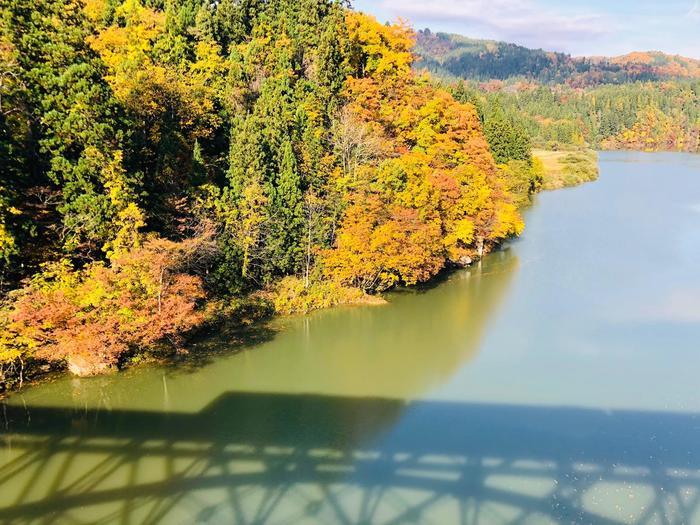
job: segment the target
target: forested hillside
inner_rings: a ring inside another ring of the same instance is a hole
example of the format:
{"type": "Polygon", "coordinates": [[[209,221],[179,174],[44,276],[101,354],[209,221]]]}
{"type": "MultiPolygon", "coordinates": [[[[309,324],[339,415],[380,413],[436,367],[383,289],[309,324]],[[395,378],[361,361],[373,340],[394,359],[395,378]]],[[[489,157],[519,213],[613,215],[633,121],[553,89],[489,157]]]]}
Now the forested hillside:
{"type": "Polygon", "coordinates": [[[487,88],[484,84],[459,82],[453,85],[453,92],[459,100],[474,103],[483,119],[487,121],[495,115],[505,115],[510,122],[517,123],[537,146],[552,149],[561,145],[590,146],[597,149],[629,149],[649,151],[677,151],[700,152],[700,81],[676,81],[639,83],[583,89],[575,89],[563,86],[545,86],[528,83],[508,86],[491,83],[487,88]]]}
{"type": "Polygon", "coordinates": [[[633,149],[651,151],[700,151],[700,61],[657,53],[633,53],[620,57],[573,58],[565,54],[534,50],[508,43],[471,39],[457,35],[433,33],[426,29],[417,33],[416,53],[420,57],[415,69],[429,71],[449,87],[460,101],[474,103],[487,128],[490,120],[507,121],[511,127],[519,127],[539,148],[550,149],[591,147],[597,149],[633,149]]]}
{"type": "Polygon", "coordinates": [[[383,25],[334,0],[168,0],[36,0],[0,0],[0,247],[0,287],[5,297],[0,313],[0,385],[47,366],[66,366],[79,375],[107,370],[157,343],[180,349],[184,334],[223,319],[245,320],[248,304],[271,304],[280,313],[360,300],[398,284],[414,284],[431,278],[449,264],[466,264],[524,228],[517,207],[537,189],[540,174],[530,155],[527,136],[500,145],[495,162],[475,108],[412,72],[414,35],[408,27],[383,25]]]}
{"type": "Polygon", "coordinates": [[[432,32],[427,29],[417,32],[416,52],[420,58],[416,68],[426,70],[439,77],[447,79],[504,80],[516,78],[551,84],[564,83],[572,87],[588,87],[606,84],[619,84],[631,82],[682,79],[700,79],[700,60],[654,52],[637,52],[617,57],[573,57],[567,54],[533,49],[505,42],[473,39],[458,35],[432,32]]]}

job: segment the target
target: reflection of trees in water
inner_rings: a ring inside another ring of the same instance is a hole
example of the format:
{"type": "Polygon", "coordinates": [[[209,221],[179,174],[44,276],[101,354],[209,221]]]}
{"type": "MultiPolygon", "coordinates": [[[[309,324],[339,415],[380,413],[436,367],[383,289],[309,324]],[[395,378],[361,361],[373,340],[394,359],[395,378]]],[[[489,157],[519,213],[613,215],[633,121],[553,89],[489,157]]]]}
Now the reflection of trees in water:
{"type": "Polygon", "coordinates": [[[700,426],[696,415],[632,412],[606,413],[592,410],[430,402],[405,403],[391,400],[261,394],[227,394],[200,413],[191,415],[99,410],[78,411],[49,408],[1,407],[3,449],[0,465],[0,522],[7,523],[295,523],[383,524],[388,523],[641,523],[697,523],[700,519],[700,426]]]}
{"type": "Polygon", "coordinates": [[[449,378],[477,353],[489,323],[506,297],[519,261],[511,250],[490,254],[483,263],[465,271],[447,273],[425,287],[401,291],[391,296],[388,306],[339,308],[320,312],[310,316],[259,323],[246,329],[223,330],[215,336],[198,341],[190,353],[173,364],[157,368],[136,368],[122,374],[85,380],[65,378],[30,390],[25,395],[27,404],[76,405],[110,408],[116,407],[187,411],[199,411],[218,396],[231,390],[259,392],[316,392],[330,395],[399,398],[416,398],[449,378]]]}
{"type": "Polygon", "coordinates": [[[518,264],[517,258],[510,250],[493,254],[481,265],[466,271],[453,272],[442,277],[451,281],[425,289],[411,289],[390,294],[388,306],[334,309],[291,321],[291,325],[267,345],[254,349],[212,381],[223,378],[227,385],[235,384],[239,390],[285,392],[312,391],[344,396],[371,396],[397,398],[415,398],[449,378],[477,353],[488,325],[505,298],[518,264]]]}

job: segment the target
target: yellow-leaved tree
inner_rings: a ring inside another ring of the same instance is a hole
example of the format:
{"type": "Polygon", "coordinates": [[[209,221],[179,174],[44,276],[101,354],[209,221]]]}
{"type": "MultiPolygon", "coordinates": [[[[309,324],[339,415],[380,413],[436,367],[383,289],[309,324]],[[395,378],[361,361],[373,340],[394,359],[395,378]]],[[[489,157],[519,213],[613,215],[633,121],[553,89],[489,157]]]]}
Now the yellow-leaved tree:
{"type": "Polygon", "coordinates": [[[355,173],[341,180],[351,181],[345,189],[348,204],[334,248],[325,252],[324,263],[329,277],[368,291],[382,290],[397,284],[415,284],[429,279],[450,263],[464,264],[506,239],[521,233],[524,225],[485,139],[474,106],[457,102],[448,92],[435,87],[427,77],[416,76],[411,70],[413,34],[404,25],[386,26],[365,15],[351,12],[346,20],[353,48],[352,67],[354,75],[347,81],[345,118],[351,117],[379,147],[374,150],[381,153],[364,164],[351,166],[355,173]]]}

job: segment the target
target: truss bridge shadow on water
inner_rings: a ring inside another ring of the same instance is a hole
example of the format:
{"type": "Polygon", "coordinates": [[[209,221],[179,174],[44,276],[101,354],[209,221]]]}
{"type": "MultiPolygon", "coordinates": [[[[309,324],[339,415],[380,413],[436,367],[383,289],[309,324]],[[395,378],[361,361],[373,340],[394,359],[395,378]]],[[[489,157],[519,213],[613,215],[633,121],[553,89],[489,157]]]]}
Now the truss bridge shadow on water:
{"type": "Polygon", "coordinates": [[[229,393],[196,414],[24,407],[7,404],[0,408],[0,523],[133,523],[340,524],[431,523],[439,525],[486,523],[700,523],[700,417],[691,414],[601,411],[578,409],[293,395],[229,393]]]}

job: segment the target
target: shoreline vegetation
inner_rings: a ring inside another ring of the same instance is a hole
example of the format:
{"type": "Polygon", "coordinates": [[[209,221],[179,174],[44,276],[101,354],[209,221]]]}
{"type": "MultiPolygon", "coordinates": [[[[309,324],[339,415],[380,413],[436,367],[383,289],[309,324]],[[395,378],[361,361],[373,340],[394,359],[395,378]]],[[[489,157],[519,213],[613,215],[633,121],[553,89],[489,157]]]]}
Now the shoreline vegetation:
{"type": "Polygon", "coordinates": [[[556,152],[533,151],[533,135],[505,105],[484,103],[461,85],[447,86],[414,70],[415,32],[405,25],[384,25],[333,0],[305,4],[290,0],[206,3],[179,1],[170,2],[41,0],[31,11],[15,0],[0,24],[0,59],[14,72],[3,85],[0,144],[4,158],[0,196],[0,391],[9,390],[50,371],[67,370],[80,377],[108,373],[138,362],[154,348],[163,356],[184,353],[188,338],[226,324],[246,326],[276,314],[302,313],[343,304],[381,304],[386,290],[430,281],[447,267],[467,267],[525,229],[520,212],[540,190],[592,180],[595,157],[582,146],[556,152]]]}
{"type": "Polygon", "coordinates": [[[42,0],[30,10],[19,0],[13,0],[0,23],[2,60],[14,73],[4,87],[1,145],[8,162],[3,164],[0,213],[3,284],[8,291],[0,312],[0,383],[5,389],[48,369],[65,369],[81,377],[119,369],[146,349],[161,345],[181,352],[189,335],[225,320],[246,323],[238,307],[253,300],[283,312],[303,311],[347,302],[370,301],[387,289],[426,282],[449,265],[464,265],[521,232],[525,228],[517,207],[537,189],[529,145],[518,132],[490,146],[477,110],[413,70],[415,33],[403,24],[387,26],[334,0],[307,3],[288,0],[204,3],[188,1],[173,2],[42,0]]]}
{"type": "Polygon", "coordinates": [[[593,150],[582,148],[571,148],[560,150],[551,150],[535,149],[532,153],[534,158],[542,162],[545,174],[542,186],[542,190],[555,190],[579,185],[597,180],[599,175],[598,154],[593,150]]]}

